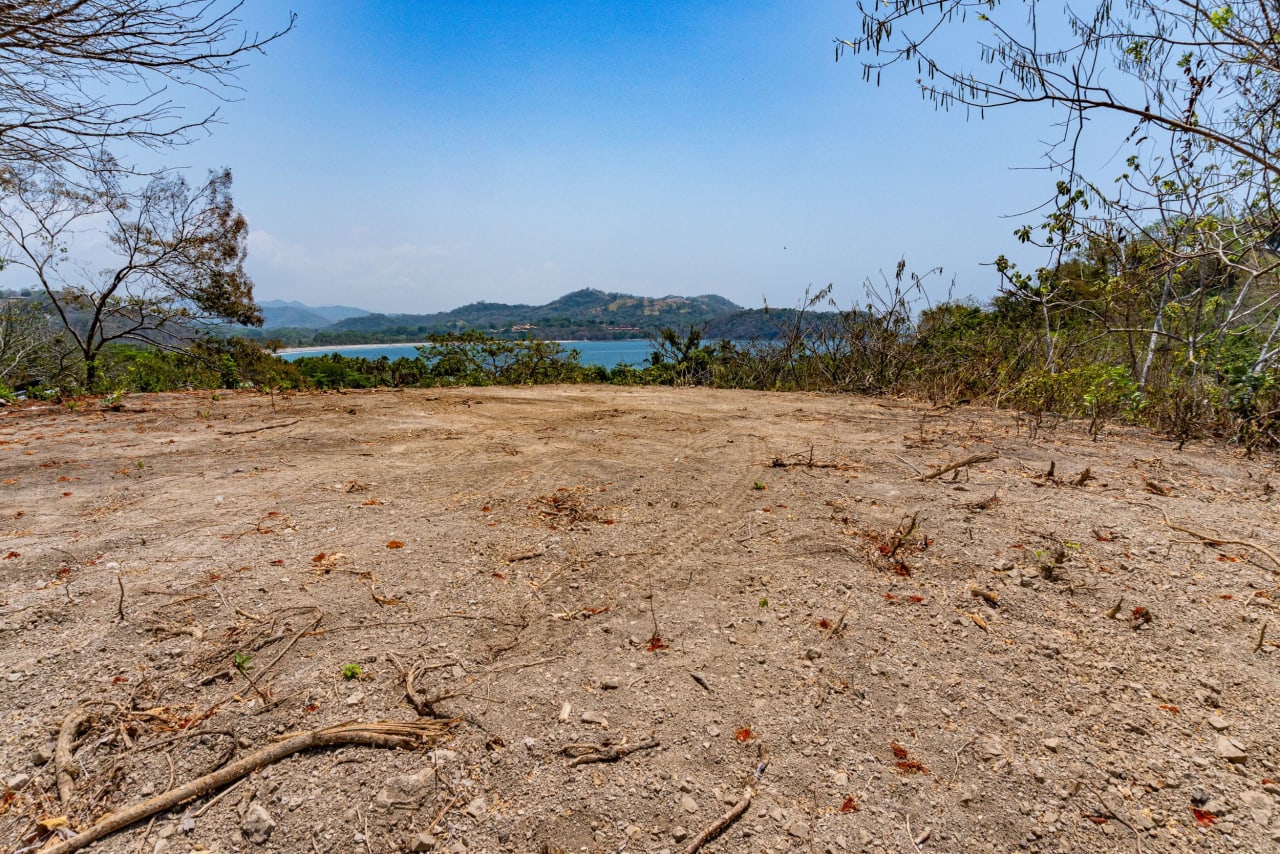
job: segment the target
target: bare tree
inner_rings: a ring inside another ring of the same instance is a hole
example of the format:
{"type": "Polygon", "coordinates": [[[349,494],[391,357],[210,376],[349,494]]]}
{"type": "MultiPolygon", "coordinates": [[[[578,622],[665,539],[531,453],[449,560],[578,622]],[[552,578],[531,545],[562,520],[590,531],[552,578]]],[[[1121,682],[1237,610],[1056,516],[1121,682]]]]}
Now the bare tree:
{"type": "Polygon", "coordinates": [[[1280,293],[1277,289],[1280,198],[1280,2],[1206,3],[1196,0],[1104,0],[1083,8],[982,0],[886,0],[863,6],[861,37],[837,40],[837,58],[848,51],[861,57],[864,79],[878,83],[893,71],[911,69],[920,92],[939,109],[961,108],[981,116],[988,110],[1033,105],[1048,107],[1062,134],[1047,146],[1048,163],[1061,179],[1042,226],[1019,229],[1020,239],[1051,248],[1053,262],[1034,276],[1020,274],[1002,258],[998,264],[1017,293],[1042,307],[1047,365],[1052,372],[1056,356],[1052,314],[1062,308],[1093,317],[1101,333],[1128,336],[1133,373],[1139,388],[1147,387],[1158,350],[1175,347],[1192,380],[1202,368],[1206,348],[1255,347],[1249,373],[1260,374],[1280,363],[1280,293]],[[1110,258],[1104,285],[1086,299],[1064,298],[1056,272],[1085,254],[1110,258]],[[1128,155],[1121,175],[1090,175],[1085,136],[1102,128],[1117,134],[1101,146],[1128,155]],[[1120,122],[1092,122],[1105,114],[1120,122]]]}
{"type": "Polygon", "coordinates": [[[133,190],[125,186],[127,179],[109,167],[88,172],[91,188],[71,184],[50,170],[31,167],[12,171],[0,203],[0,258],[33,274],[84,360],[86,386],[92,390],[98,382],[98,358],[104,346],[114,341],[135,341],[178,350],[209,321],[261,325],[261,314],[253,299],[252,282],[244,270],[248,226],[231,199],[231,171],[211,173],[206,183],[194,191],[180,175],[164,174],[133,190]],[[106,247],[92,245],[94,235],[106,236],[106,247]],[[104,251],[112,260],[105,265],[96,260],[104,251]]]}
{"type": "Polygon", "coordinates": [[[171,95],[172,86],[196,88],[226,99],[236,91],[235,78],[248,54],[261,50],[294,27],[294,15],[283,28],[263,35],[244,31],[238,16],[244,0],[35,0],[0,2],[0,164],[39,164],[49,167],[99,167],[99,153],[110,143],[127,141],[154,148],[183,143],[217,119],[215,114],[191,116],[171,95]]]}
{"type": "Polygon", "coordinates": [[[29,298],[0,298],[0,386],[14,385],[26,380],[28,376],[51,362],[56,362],[56,331],[49,317],[36,306],[29,298]]]}
{"type": "Polygon", "coordinates": [[[1046,104],[1058,109],[1066,149],[1060,162],[1070,164],[1090,114],[1111,113],[1134,120],[1133,141],[1157,130],[1205,141],[1273,176],[1280,174],[1276,148],[1280,99],[1280,6],[1273,1],[1213,5],[1196,0],[1100,0],[1090,13],[1079,14],[1069,5],[1057,7],[989,0],[883,0],[870,9],[859,3],[863,24],[861,37],[837,40],[837,57],[846,50],[863,56],[864,78],[880,83],[882,72],[896,65],[914,66],[917,87],[939,108],[966,107],[981,111],[1017,104],[1046,104]],[[958,44],[949,38],[963,27],[965,43],[977,32],[975,65],[953,63],[958,44]]]}

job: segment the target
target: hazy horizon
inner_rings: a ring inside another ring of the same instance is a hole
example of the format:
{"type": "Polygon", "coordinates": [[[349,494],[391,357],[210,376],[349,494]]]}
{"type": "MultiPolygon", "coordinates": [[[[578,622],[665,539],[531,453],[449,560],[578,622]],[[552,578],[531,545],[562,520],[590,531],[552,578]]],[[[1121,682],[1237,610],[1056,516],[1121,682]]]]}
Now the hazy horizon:
{"type": "MultiPolygon", "coordinates": [[[[795,306],[806,291],[832,284],[842,306],[863,301],[862,282],[906,258],[913,271],[943,266],[931,296],[943,297],[954,275],[956,296],[991,297],[999,280],[987,263],[1002,253],[1029,264],[1037,258],[1011,236],[1023,212],[1052,193],[1051,175],[1017,170],[1041,164],[1042,139],[1052,132],[1035,112],[993,114],[983,121],[937,113],[918,96],[911,74],[894,75],[880,89],[863,82],[856,57],[834,60],[834,40],[860,31],[854,3],[487,3],[313,0],[299,10],[298,26],[240,73],[240,99],[219,105],[221,121],[209,137],[165,157],[196,172],[228,165],[235,175],[234,194],[251,227],[249,268],[260,299],[294,299],[313,305],[352,304],[377,312],[430,313],[477,301],[539,304],[583,287],[645,296],[719,294],[743,306],[795,306]]],[[[266,31],[288,22],[289,1],[259,0],[241,10],[251,30],[266,31]]]]}

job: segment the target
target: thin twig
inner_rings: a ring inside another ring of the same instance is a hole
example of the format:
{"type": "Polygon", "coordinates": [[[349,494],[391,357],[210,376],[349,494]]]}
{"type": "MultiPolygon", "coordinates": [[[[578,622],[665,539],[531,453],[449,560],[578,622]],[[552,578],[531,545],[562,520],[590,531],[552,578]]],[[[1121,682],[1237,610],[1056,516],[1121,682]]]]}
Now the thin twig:
{"type": "Polygon", "coordinates": [[[301,419],[294,419],[290,421],[253,428],[236,430],[223,430],[217,431],[222,435],[243,435],[248,434],[286,427],[298,423],[301,419]]]}
{"type": "Polygon", "coordinates": [[[984,453],[973,455],[962,460],[942,467],[934,471],[920,477],[920,480],[927,481],[941,476],[954,470],[985,462],[989,462],[996,459],[999,455],[997,452],[984,452],[984,453]]]}
{"type": "Polygon", "coordinates": [[[683,849],[682,854],[694,854],[710,841],[714,839],[745,813],[750,805],[754,793],[751,787],[747,787],[744,791],[742,798],[725,814],[698,835],[683,849]]]}
{"type": "Polygon", "coordinates": [[[1237,540],[1221,538],[1214,535],[1202,533],[1171,522],[1164,509],[1150,504],[1141,503],[1140,506],[1150,507],[1159,511],[1162,515],[1164,524],[1171,529],[1194,537],[1204,544],[1213,546],[1232,545],[1242,546],[1258,551],[1270,559],[1277,569],[1268,571],[1275,572],[1280,570],[1280,558],[1263,546],[1255,542],[1246,540],[1237,540]]]}
{"type": "Polygon", "coordinates": [[[924,473],[916,466],[897,454],[890,454],[896,459],[911,468],[918,476],[923,477],[924,473]]]}

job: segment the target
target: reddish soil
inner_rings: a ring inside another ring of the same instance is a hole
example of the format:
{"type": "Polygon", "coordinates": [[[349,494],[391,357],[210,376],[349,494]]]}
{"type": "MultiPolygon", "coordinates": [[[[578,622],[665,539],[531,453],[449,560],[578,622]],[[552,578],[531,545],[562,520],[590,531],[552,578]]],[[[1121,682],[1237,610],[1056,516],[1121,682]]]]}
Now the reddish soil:
{"type": "Polygon", "coordinates": [[[0,850],[31,850],[273,744],[281,735],[354,722],[456,719],[446,741],[430,751],[351,745],[306,750],[104,838],[94,852],[680,851],[751,791],[750,805],[705,851],[1280,851],[1280,766],[1277,459],[1210,444],[1176,447],[1140,431],[1110,427],[1094,442],[1078,424],[1034,422],[1009,412],[835,396],[584,386],[268,396],[249,392],[127,396],[120,410],[29,404],[0,411],[0,776],[0,850]],[[62,761],[53,754],[60,727],[84,713],[62,761]],[[932,479],[922,476],[971,457],[988,457],[932,479]],[[405,696],[411,669],[419,709],[405,696]]]}

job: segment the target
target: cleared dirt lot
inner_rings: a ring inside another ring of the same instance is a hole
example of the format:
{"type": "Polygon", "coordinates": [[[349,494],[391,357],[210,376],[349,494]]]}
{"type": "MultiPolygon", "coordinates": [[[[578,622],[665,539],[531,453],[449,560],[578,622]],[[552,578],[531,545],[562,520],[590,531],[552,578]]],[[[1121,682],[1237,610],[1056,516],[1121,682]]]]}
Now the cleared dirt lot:
{"type": "Polygon", "coordinates": [[[1280,539],[1277,460],[1206,445],[1181,449],[1137,431],[1109,430],[1096,443],[1074,425],[1033,424],[1010,413],[848,397],[588,386],[275,396],[241,393],[129,396],[121,411],[32,405],[0,412],[0,767],[6,784],[0,848],[14,850],[41,840],[37,819],[66,817],[74,830],[268,746],[281,735],[348,722],[418,721],[419,710],[458,721],[434,751],[351,746],[306,750],[98,842],[93,851],[679,851],[752,790],[750,806],[706,851],[1273,851],[1280,847],[1277,574],[1280,539]],[[60,761],[53,746],[65,721],[76,738],[60,761]],[[927,480],[942,465],[990,457],[927,480]],[[405,696],[409,671],[420,710],[405,696]]]}

